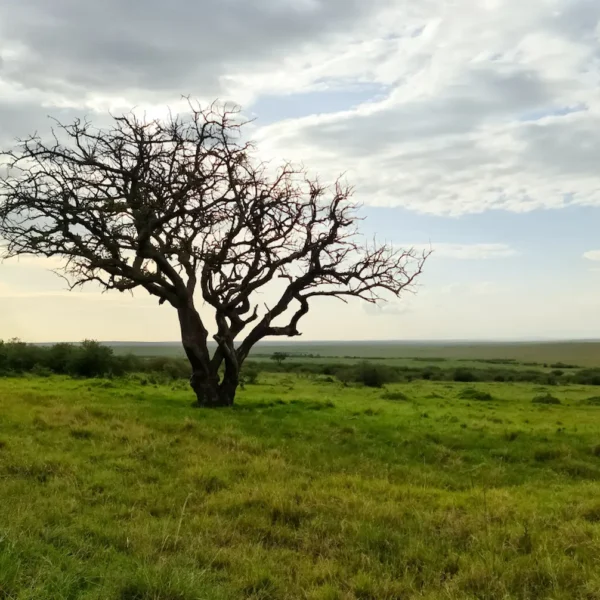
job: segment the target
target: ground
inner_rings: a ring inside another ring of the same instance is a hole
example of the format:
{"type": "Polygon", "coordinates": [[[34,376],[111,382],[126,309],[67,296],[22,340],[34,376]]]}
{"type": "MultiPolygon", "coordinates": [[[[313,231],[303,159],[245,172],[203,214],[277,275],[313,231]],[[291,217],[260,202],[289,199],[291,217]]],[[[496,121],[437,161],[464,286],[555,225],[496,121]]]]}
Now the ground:
{"type": "Polygon", "coordinates": [[[0,378],[0,599],[90,600],[349,599],[600,599],[600,389],[575,385],[546,388],[529,384],[416,382],[379,389],[348,387],[330,379],[265,374],[240,393],[236,408],[210,411],[191,408],[191,396],[184,382],[159,387],[135,377],[122,380],[74,380],[56,377],[0,378]],[[549,392],[560,404],[531,402],[549,392]]]}

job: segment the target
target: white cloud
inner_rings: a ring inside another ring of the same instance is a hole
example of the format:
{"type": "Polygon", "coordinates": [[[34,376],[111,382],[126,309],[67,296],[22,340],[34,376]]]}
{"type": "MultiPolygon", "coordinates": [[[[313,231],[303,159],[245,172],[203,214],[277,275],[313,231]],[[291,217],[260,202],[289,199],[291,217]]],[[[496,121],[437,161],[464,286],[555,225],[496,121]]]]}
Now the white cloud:
{"type": "Polygon", "coordinates": [[[600,150],[600,3],[589,0],[479,0],[441,0],[303,1],[282,0],[241,3],[216,0],[177,0],[172,6],[152,0],[152,5],[111,1],[84,10],[71,0],[56,7],[40,0],[9,0],[0,6],[0,115],[5,125],[2,136],[23,135],[40,127],[48,112],[68,120],[83,110],[123,109],[139,103],[153,115],[165,101],[177,106],[181,93],[249,102],[265,94],[289,94],[343,89],[364,84],[384,86],[386,97],[346,110],[322,115],[318,103],[307,105],[305,118],[280,122],[256,130],[264,155],[302,161],[329,179],[344,171],[356,186],[358,198],[373,205],[405,207],[428,214],[455,215],[501,209],[518,212],[575,205],[600,205],[596,160],[600,150]],[[199,39],[194,32],[207,13],[211,15],[211,26],[199,39]]]}
{"type": "Polygon", "coordinates": [[[426,250],[431,249],[433,250],[432,258],[441,258],[463,260],[481,260],[507,258],[517,256],[518,252],[513,248],[506,244],[494,243],[470,244],[448,243],[432,243],[430,244],[417,244],[412,246],[413,248],[426,250]]]}
{"type": "Polygon", "coordinates": [[[332,179],[343,170],[356,184],[358,198],[367,203],[384,206],[402,206],[428,214],[457,215],[495,209],[523,212],[541,208],[559,208],[569,204],[600,205],[596,158],[600,150],[600,46],[597,25],[600,15],[600,4],[581,0],[533,0],[525,4],[512,0],[495,3],[462,0],[447,6],[442,2],[426,2],[412,19],[426,28],[419,37],[398,36],[390,46],[390,34],[403,30],[399,24],[409,9],[401,2],[391,9],[370,46],[387,43],[384,55],[368,54],[364,61],[354,61],[354,46],[347,47],[348,64],[355,64],[355,76],[393,86],[386,99],[347,111],[278,123],[264,128],[259,134],[269,155],[303,159],[332,179]]]}
{"type": "Polygon", "coordinates": [[[411,312],[412,310],[411,304],[404,299],[402,302],[389,302],[376,304],[365,302],[362,303],[362,307],[365,313],[369,316],[379,317],[386,316],[400,316],[411,312]]]}
{"type": "Polygon", "coordinates": [[[594,261],[600,261],[600,250],[590,250],[592,251],[588,251],[583,254],[583,258],[594,261]]]}

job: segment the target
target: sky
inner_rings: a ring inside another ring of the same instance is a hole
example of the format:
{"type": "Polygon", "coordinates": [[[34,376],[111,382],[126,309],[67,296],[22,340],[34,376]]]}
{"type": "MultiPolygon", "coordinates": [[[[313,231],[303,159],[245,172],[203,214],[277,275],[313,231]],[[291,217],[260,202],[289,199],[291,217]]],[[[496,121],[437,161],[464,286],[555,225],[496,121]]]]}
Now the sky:
{"type": "MultiPolygon", "coordinates": [[[[109,111],[144,110],[149,116],[162,116],[168,106],[177,113],[186,94],[206,103],[216,99],[238,103],[253,120],[251,134],[265,158],[298,161],[328,182],[343,172],[363,206],[363,232],[400,246],[433,247],[416,292],[382,306],[322,300],[302,322],[303,340],[551,339],[600,338],[600,3],[596,0],[233,0],[53,0],[1,0],[0,5],[0,146],[8,149],[17,137],[50,130],[49,116],[65,121],[84,115],[102,125],[109,111]]],[[[30,258],[0,263],[0,338],[19,337],[28,341],[84,340],[177,340],[178,329],[175,311],[148,296],[98,292],[94,287],[69,293],[64,282],[50,271],[56,262],[30,258]]]]}

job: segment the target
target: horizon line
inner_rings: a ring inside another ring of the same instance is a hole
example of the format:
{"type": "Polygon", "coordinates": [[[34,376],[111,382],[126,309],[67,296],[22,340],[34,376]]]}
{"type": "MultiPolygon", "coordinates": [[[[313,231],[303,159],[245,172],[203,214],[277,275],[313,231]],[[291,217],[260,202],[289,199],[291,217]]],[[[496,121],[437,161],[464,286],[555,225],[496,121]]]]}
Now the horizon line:
{"type": "MultiPolygon", "coordinates": [[[[442,339],[372,339],[360,340],[356,339],[350,340],[333,339],[329,340],[292,340],[288,339],[276,340],[261,340],[256,344],[269,344],[273,345],[284,344],[489,344],[498,343],[503,344],[520,343],[589,343],[600,342],[600,338],[580,338],[576,337],[568,338],[555,338],[534,337],[530,338],[490,338],[480,339],[464,338],[442,339]]],[[[97,340],[100,344],[111,345],[182,345],[182,341],[174,340],[157,340],[151,341],[129,340],[97,340]]],[[[35,344],[79,343],[82,341],[63,341],[49,341],[29,342],[35,344]]],[[[215,340],[209,340],[208,344],[216,344],[215,340]]]]}

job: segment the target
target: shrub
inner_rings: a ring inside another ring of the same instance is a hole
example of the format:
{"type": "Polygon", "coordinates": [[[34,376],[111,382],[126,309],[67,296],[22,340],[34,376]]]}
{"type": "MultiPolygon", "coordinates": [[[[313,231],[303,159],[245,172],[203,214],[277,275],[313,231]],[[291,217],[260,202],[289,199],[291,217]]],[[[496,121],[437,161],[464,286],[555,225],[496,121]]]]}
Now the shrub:
{"type": "Polygon", "coordinates": [[[68,373],[75,354],[77,350],[73,344],[67,343],[57,343],[48,348],[46,355],[46,365],[55,373],[60,374],[64,374],[68,373]]]}
{"type": "Polygon", "coordinates": [[[114,364],[117,365],[117,372],[128,373],[139,372],[143,370],[144,364],[144,360],[140,357],[130,353],[122,356],[115,357],[114,364]]]}
{"type": "Polygon", "coordinates": [[[339,366],[334,369],[334,373],[338,380],[345,384],[354,383],[358,383],[367,387],[380,388],[386,383],[390,383],[398,380],[399,376],[395,370],[387,366],[365,361],[356,365],[348,366],[339,366]]]}
{"type": "Polygon", "coordinates": [[[242,385],[253,385],[257,383],[258,377],[260,373],[259,366],[255,363],[246,363],[242,369],[241,376],[241,381],[242,385]]]}
{"type": "Polygon", "coordinates": [[[425,380],[432,380],[439,379],[442,372],[439,367],[430,366],[422,370],[421,374],[421,378],[425,380]]]}
{"type": "Polygon", "coordinates": [[[459,368],[454,371],[453,380],[457,382],[473,382],[478,380],[473,373],[473,372],[467,369],[463,368],[459,368]]]}
{"type": "Polygon", "coordinates": [[[467,400],[488,401],[493,400],[493,396],[490,394],[474,388],[464,388],[459,394],[459,398],[467,400]]]}
{"type": "Polygon", "coordinates": [[[386,369],[378,365],[371,364],[364,362],[359,367],[357,374],[358,382],[368,387],[379,388],[383,387],[384,384],[390,380],[389,374],[386,369]]]}
{"type": "Polygon", "coordinates": [[[270,356],[271,360],[275,361],[280,367],[282,363],[282,362],[288,358],[289,354],[285,352],[275,352],[270,356]]]}
{"type": "Polygon", "coordinates": [[[172,380],[181,379],[188,379],[191,374],[191,369],[189,363],[184,359],[165,357],[158,356],[147,360],[144,371],[154,373],[157,375],[162,375],[168,379],[172,380]]]}
{"type": "Polygon", "coordinates": [[[0,371],[5,372],[15,372],[20,373],[31,370],[38,363],[43,364],[43,358],[44,348],[37,346],[27,344],[16,338],[5,343],[1,342],[0,353],[0,371]]]}
{"type": "Polygon", "coordinates": [[[38,363],[37,363],[32,367],[31,372],[32,374],[39,377],[49,377],[52,375],[52,371],[47,367],[38,363]]]}
{"type": "Polygon", "coordinates": [[[600,370],[592,369],[587,369],[580,371],[574,375],[574,380],[577,384],[600,386],[600,370]]]}
{"type": "Polygon", "coordinates": [[[105,375],[112,371],[113,365],[113,351],[110,347],[101,345],[99,342],[92,340],[85,340],[77,350],[73,357],[69,369],[72,374],[84,377],[95,377],[105,375]]]}
{"type": "Polygon", "coordinates": [[[534,397],[532,402],[538,404],[549,404],[556,405],[561,404],[561,401],[557,398],[547,393],[547,394],[534,397]]]}

